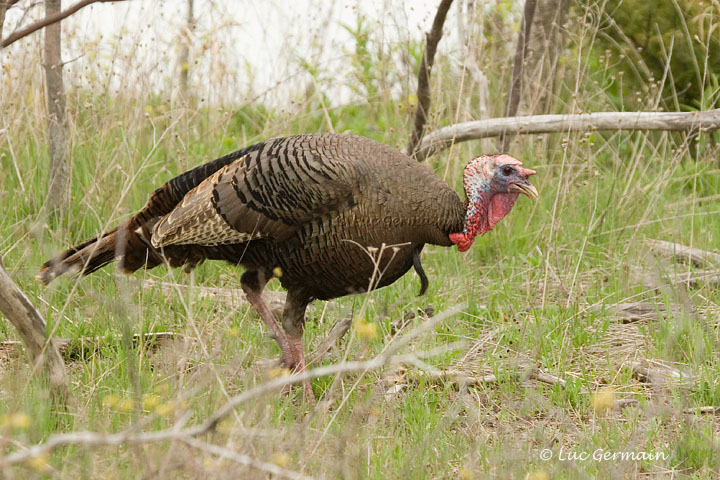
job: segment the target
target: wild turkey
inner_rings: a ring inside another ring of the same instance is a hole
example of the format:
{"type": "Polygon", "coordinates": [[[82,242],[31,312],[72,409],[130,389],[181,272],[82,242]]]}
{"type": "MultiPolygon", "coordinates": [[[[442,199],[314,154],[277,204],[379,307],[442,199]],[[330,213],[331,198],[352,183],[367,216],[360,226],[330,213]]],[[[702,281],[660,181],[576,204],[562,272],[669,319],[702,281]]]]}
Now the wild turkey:
{"type": "MultiPolygon", "coordinates": [[[[157,188],[144,208],[123,225],[61,253],[41,267],[38,279],[46,284],[71,269],[89,275],[118,257],[119,266],[127,273],[165,263],[190,269],[205,260],[222,260],[245,267],[240,281],[247,298],[281,347],[283,365],[300,371],[306,367],[301,341],[306,307],[314,299],[326,300],[392,284],[413,266],[421,280],[421,295],[428,285],[418,256],[425,244],[453,246],[464,252],[472,245],[475,236],[489,231],[511,209],[520,193],[534,199],[538,194],[527,178],[535,173],[508,155],[481,156],[472,160],[464,170],[464,185],[467,201],[462,201],[455,191],[424,165],[383,144],[358,136],[335,134],[310,134],[268,140],[251,146],[188,171],[157,188]],[[265,284],[275,276],[288,292],[280,327],[260,296],[265,284]],[[371,253],[385,245],[380,259],[371,253]]],[[[304,383],[304,392],[312,399],[310,383],[304,383]]]]}

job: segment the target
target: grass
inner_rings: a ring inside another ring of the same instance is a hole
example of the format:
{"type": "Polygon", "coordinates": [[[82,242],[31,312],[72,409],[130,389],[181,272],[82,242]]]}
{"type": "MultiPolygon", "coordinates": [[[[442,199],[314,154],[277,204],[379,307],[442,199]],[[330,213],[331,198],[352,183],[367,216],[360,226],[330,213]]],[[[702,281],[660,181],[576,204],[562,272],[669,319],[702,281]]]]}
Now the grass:
{"type": "MultiPolygon", "coordinates": [[[[313,410],[296,394],[266,396],[242,406],[202,440],[314,477],[373,478],[590,478],[659,477],[716,478],[718,474],[718,416],[692,412],[697,407],[720,406],[717,308],[720,289],[708,283],[689,288],[663,283],[663,274],[692,271],[693,267],[651,255],[643,241],[651,237],[714,251],[720,243],[720,218],[717,203],[699,201],[720,191],[717,151],[704,134],[700,143],[680,133],[597,133],[518,138],[509,152],[539,172],[533,179],[541,194],[537,204],[522,198],[508,217],[464,254],[448,248],[427,247],[422,258],[431,283],[426,295],[418,298],[419,280],[411,272],[391,286],[369,294],[316,303],[307,320],[305,348],[312,351],[337,319],[348,316],[377,325],[376,337],[351,332],[323,363],[372,358],[426,320],[410,313],[431,306],[436,314],[462,304],[464,308],[409,344],[402,352],[445,349],[417,365],[390,366],[358,375],[313,380],[315,394],[328,404],[313,410]],[[648,360],[684,373],[681,379],[641,381],[628,365],[648,360]],[[431,368],[479,376],[494,373],[499,381],[462,388],[427,374],[431,368]],[[613,305],[641,301],[657,305],[657,316],[626,323],[613,305]],[[594,460],[594,452],[661,452],[659,460],[594,460]],[[533,367],[566,381],[565,386],[544,384],[527,377],[533,367]],[[652,288],[642,282],[643,273],[656,281],[652,288]],[[617,401],[635,401],[621,410],[617,401]]],[[[77,431],[117,432],[138,424],[144,432],[168,427],[187,413],[189,424],[199,423],[233,396],[267,380],[269,372],[259,361],[276,358],[280,353],[252,310],[197,296],[197,288],[168,297],[157,287],[143,287],[141,280],[238,289],[240,271],[219,263],[206,263],[189,275],[161,268],[125,277],[108,268],[84,279],[61,278],[46,289],[33,280],[38,266],[55,252],[114,225],[142,206],[154,188],[183,170],[250,143],[278,135],[333,129],[369,136],[402,149],[409,135],[407,92],[392,94],[375,86],[385,84],[368,62],[353,67],[375,90],[369,101],[333,107],[315,91],[289,114],[262,105],[185,108],[140,91],[109,98],[71,89],[68,109],[72,112],[73,203],[65,217],[47,218],[44,208],[47,174],[42,112],[12,98],[29,85],[13,84],[0,103],[16,122],[0,142],[0,249],[11,274],[47,318],[48,328],[61,338],[97,337],[97,347],[67,363],[72,394],[66,411],[53,410],[44,382],[34,376],[21,355],[5,358],[0,369],[0,441],[5,454],[42,441],[55,433],[77,431]],[[133,333],[177,332],[184,338],[152,349],[132,343],[133,333]]],[[[259,472],[178,443],[97,448],[68,447],[3,472],[18,477],[187,478],[264,477],[259,472]]],[[[437,125],[452,123],[464,91],[457,91],[457,73],[440,58],[433,82],[437,125]]],[[[428,164],[459,190],[463,164],[478,153],[478,144],[467,142],[429,160],[428,164]]],[[[587,105],[613,109],[612,99],[587,94],[587,105]]],[[[2,322],[0,339],[16,339],[14,330],[2,322]]],[[[362,44],[365,58],[373,44],[362,44]]]]}

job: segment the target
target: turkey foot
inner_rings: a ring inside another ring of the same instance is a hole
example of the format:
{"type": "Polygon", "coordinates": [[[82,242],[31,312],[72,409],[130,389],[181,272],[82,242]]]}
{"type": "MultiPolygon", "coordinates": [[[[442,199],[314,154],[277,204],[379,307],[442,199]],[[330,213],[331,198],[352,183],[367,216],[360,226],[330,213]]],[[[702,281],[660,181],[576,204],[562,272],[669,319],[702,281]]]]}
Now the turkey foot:
{"type": "MultiPolygon", "coordinates": [[[[302,373],[306,371],[306,361],[302,346],[302,341],[300,336],[296,336],[288,335],[288,339],[291,353],[294,358],[293,373],[302,373]]],[[[302,386],[304,397],[313,404],[315,404],[315,399],[309,378],[302,381],[302,386]]]]}

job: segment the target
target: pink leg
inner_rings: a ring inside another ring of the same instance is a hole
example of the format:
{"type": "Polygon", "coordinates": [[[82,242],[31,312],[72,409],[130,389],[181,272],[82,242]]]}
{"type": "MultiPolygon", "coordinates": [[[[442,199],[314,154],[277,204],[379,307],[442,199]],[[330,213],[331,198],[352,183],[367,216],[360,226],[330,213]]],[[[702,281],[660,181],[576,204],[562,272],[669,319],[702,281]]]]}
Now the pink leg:
{"type": "MultiPolygon", "coordinates": [[[[283,328],[286,333],[293,361],[294,373],[300,373],[306,371],[306,362],[302,344],[302,337],[304,328],[305,314],[306,309],[309,299],[299,292],[290,290],[288,293],[283,314],[283,328]]],[[[305,379],[302,383],[304,397],[315,404],[315,400],[310,381],[305,379]]]]}
{"type": "MultiPolygon", "coordinates": [[[[306,363],[302,345],[302,340],[301,336],[288,335],[288,340],[295,364],[295,373],[300,373],[306,371],[306,363]]],[[[308,379],[302,382],[303,393],[305,397],[313,403],[315,403],[314,394],[312,390],[310,380],[308,379]]]]}
{"type": "Polygon", "coordinates": [[[294,356],[289,344],[287,336],[275,319],[274,316],[262,298],[261,293],[266,282],[260,282],[258,272],[246,272],[241,279],[241,285],[248,301],[259,315],[268,328],[270,337],[276,340],[282,352],[282,361],[285,367],[291,368],[294,363],[294,356]]]}

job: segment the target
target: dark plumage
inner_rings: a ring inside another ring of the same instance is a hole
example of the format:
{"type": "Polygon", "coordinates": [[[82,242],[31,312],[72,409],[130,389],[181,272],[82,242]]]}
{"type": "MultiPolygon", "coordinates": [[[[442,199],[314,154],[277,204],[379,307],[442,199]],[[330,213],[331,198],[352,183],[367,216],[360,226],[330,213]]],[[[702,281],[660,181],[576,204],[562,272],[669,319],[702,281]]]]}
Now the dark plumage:
{"type": "MultiPolygon", "coordinates": [[[[164,263],[192,268],[204,260],[224,260],[244,267],[241,284],[248,298],[282,348],[284,365],[301,370],[305,365],[301,342],[306,305],[314,299],[328,299],[389,285],[414,266],[421,278],[423,292],[427,283],[418,255],[425,244],[449,246],[456,242],[460,250],[468,249],[475,235],[486,232],[510,210],[519,193],[534,197],[537,193],[526,178],[533,173],[508,155],[475,158],[465,170],[466,201],[427,167],[387,146],[356,135],[314,134],[267,140],[203,165],[174,178],[155,191],[143,209],[123,225],[64,252],[43,265],[37,278],[46,283],[72,269],[87,275],[118,258],[120,266],[126,273],[164,263]],[[260,297],[264,285],[276,275],[288,293],[281,329],[260,297]]],[[[305,392],[312,394],[306,382],[305,392]]]]}

